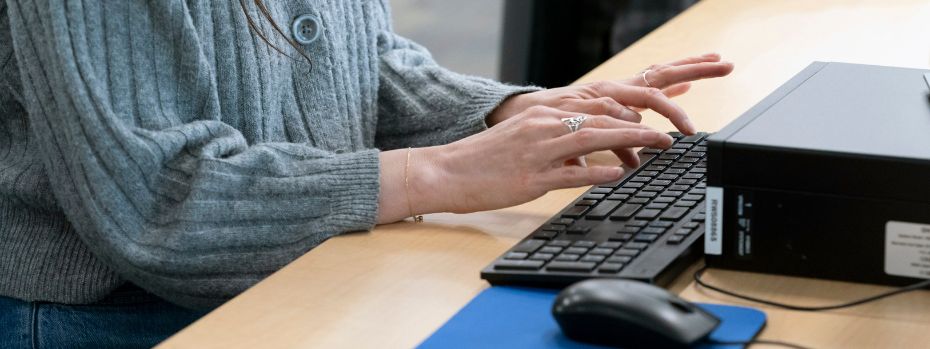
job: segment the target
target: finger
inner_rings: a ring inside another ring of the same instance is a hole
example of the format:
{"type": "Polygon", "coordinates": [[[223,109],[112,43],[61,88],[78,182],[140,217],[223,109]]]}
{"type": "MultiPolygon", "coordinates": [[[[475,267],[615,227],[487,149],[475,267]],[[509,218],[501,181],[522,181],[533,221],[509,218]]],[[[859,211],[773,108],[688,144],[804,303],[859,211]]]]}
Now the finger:
{"type": "Polygon", "coordinates": [[[585,168],[576,166],[563,166],[549,171],[539,176],[539,181],[547,190],[578,187],[611,182],[619,180],[623,175],[624,171],[620,167],[600,166],[594,166],[585,168]]]}
{"type": "Polygon", "coordinates": [[[682,82],[684,83],[675,84],[670,86],[666,88],[662,91],[665,95],[671,98],[676,97],[682,95],[690,90],[691,86],[691,82],[682,82]]]}
{"type": "Polygon", "coordinates": [[[669,148],[672,143],[672,138],[668,135],[654,130],[642,128],[622,128],[618,129],[584,128],[577,132],[550,140],[545,146],[548,155],[552,157],[553,161],[560,163],[567,159],[574,158],[597,151],[648,146],[658,148],[669,148]]]}
{"type": "Polygon", "coordinates": [[[719,62],[721,58],[720,54],[714,53],[708,53],[698,56],[694,56],[681,59],[667,63],[667,65],[674,66],[682,65],[699,63],[704,62],[719,62]]]}
{"type": "Polygon", "coordinates": [[[637,129],[643,129],[652,130],[648,127],[639,123],[617,119],[606,115],[591,115],[580,126],[581,129],[587,128],[610,129],[630,128],[637,129]]]}
{"type": "Polygon", "coordinates": [[[696,132],[695,127],[683,110],[669,99],[661,90],[654,88],[646,88],[626,85],[615,82],[607,81],[603,81],[589,85],[595,93],[606,96],[610,96],[622,104],[633,107],[640,107],[652,109],[667,118],[683,133],[690,135],[696,132]]]}
{"type": "Polygon", "coordinates": [[[650,86],[658,88],[665,88],[675,84],[704,79],[719,77],[727,75],[733,70],[733,64],[729,62],[704,62],[700,63],[675,66],[666,66],[662,68],[650,71],[645,76],[648,81],[650,86]]]}
{"type": "Polygon", "coordinates": [[[639,157],[635,151],[631,148],[624,148],[620,149],[616,149],[612,152],[620,159],[622,163],[634,168],[639,166],[640,162],[639,157]]]}
{"type": "Polygon", "coordinates": [[[619,103],[615,100],[609,97],[601,97],[590,99],[580,99],[572,100],[560,108],[565,111],[578,112],[594,115],[607,115],[621,120],[638,123],[642,121],[642,116],[637,112],[619,103]]]}

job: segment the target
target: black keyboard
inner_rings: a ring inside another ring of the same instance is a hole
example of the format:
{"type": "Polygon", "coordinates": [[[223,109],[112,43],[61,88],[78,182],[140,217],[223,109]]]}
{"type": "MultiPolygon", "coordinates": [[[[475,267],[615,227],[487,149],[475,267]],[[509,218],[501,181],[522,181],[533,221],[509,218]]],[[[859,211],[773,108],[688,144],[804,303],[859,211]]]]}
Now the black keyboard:
{"type": "Polygon", "coordinates": [[[589,278],[612,278],[633,279],[665,286],[703,254],[704,210],[706,159],[705,133],[688,136],[671,132],[676,142],[667,150],[644,148],[638,153],[642,164],[636,169],[625,167],[626,175],[617,182],[593,187],[483,270],[480,276],[493,284],[512,284],[559,287],[589,278]]]}

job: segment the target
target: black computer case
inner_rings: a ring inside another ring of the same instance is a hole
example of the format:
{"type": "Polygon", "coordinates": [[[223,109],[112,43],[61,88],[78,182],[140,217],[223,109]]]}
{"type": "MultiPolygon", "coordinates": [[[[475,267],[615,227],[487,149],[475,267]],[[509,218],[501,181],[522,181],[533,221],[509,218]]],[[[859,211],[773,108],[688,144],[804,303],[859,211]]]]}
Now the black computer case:
{"type": "Polygon", "coordinates": [[[930,102],[928,86],[923,77],[925,70],[836,63],[815,62],[729,125],[708,139],[707,216],[705,238],[706,262],[712,267],[892,285],[903,285],[930,277],[930,102]]]}

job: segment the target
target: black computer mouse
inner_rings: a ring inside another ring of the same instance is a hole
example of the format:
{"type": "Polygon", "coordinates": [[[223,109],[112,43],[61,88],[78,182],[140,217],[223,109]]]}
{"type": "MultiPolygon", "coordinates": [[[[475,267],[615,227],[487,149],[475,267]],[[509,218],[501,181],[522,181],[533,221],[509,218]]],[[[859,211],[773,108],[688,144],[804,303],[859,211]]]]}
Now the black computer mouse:
{"type": "Polygon", "coordinates": [[[591,279],[574,284],[563,290],[556,299],[552,309],[553,316],[567,337],[578,341],[623,348],[669,348],[688,347],[705,338],[719,325],[720,321],[717,317],[661,288],[638,281],[605,279],[591,279]]]}

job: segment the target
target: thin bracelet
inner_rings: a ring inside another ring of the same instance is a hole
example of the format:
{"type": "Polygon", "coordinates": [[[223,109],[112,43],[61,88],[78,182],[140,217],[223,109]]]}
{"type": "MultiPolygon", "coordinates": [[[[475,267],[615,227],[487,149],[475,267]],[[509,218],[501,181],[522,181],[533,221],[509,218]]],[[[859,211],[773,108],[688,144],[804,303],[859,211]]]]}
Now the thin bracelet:
{"type": "Polygon", "coordinates": [[[410,199],[409,190],[409,170],[412,148],[408,148],[407,157],[405,166],[404,177],[405,191],[407,198],[408,208],[410,215],[416,223],[420,223],[424,220],[422,215],[415,215],[412,207],[412,203],[410,199]]]}

